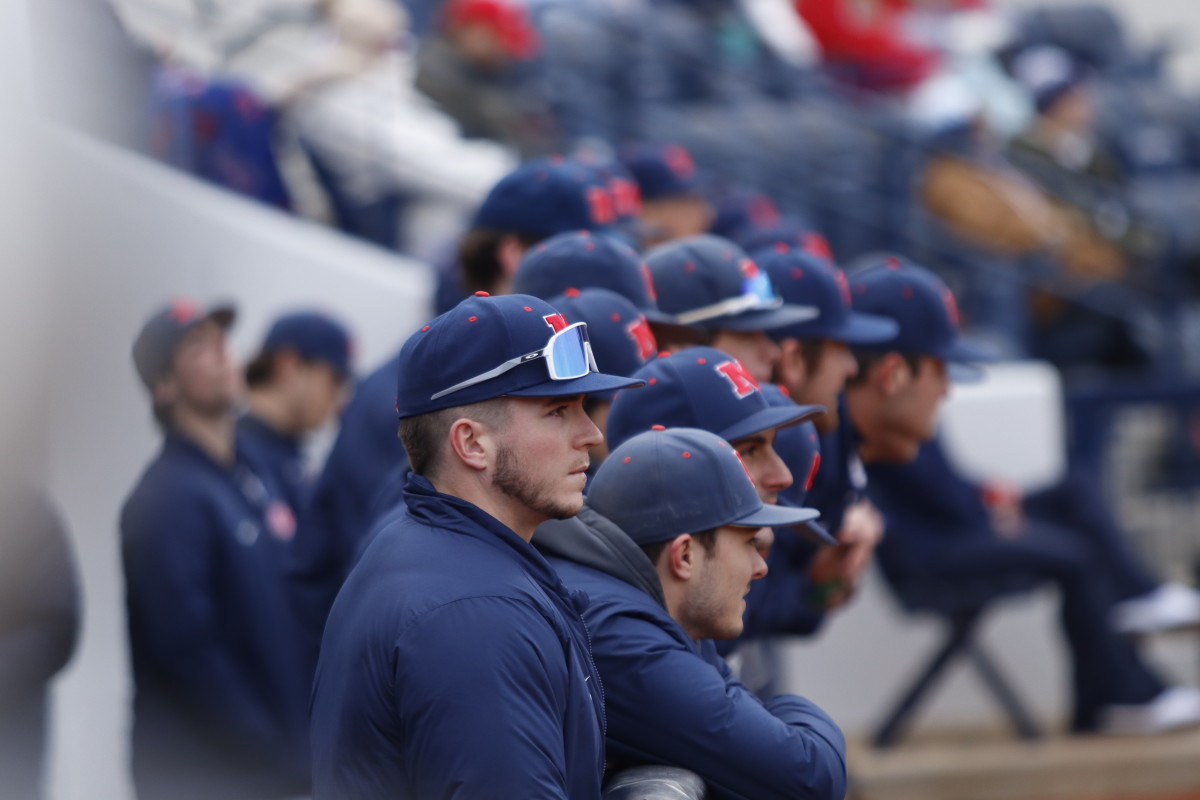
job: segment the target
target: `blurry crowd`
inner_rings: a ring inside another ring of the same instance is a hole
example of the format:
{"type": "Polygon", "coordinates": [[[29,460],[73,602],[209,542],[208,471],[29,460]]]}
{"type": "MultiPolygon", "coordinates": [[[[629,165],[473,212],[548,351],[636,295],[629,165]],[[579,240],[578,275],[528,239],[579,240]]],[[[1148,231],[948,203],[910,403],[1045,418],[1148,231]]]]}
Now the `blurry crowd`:
{"type": "MultiPolygon", "coordinates": [[[[1090,5],[1015,14],[986,0],[699,0],[253,0],[110,0],[132,41],[156,54],[149,145],[158,156],[224,186],[427,262],[438,280],[429,322],[392,359],[360,375],[346,322],[310,308],[279,316],[247,365],[233,361],[225,339],[238,310],[176,300],[149,316],[133,342],[133,360],[164,442],[123,505],[120,529],[134,683],[132,769],[139,797],[373,797],[393,786],[441,787],[426,771],[487,781],[438,745],[492,729],[475,721],[412,732],[429,708],[376,681],[384,661],[448,652],[442,640],[369,651],[379,575],[407,518],[430,512],[433,473],[447,469],[405,422],[444,410],[428,403],[460,392],[463,407],[507,395],[478,393],[545,358],[582,322],[589,369],[623,381],[586,395],[580,409],[603,436],[584,443],[587,489],[579,517],[529,526],[536,562],[597,601],[573,612],[586,621],[609,776],[639,763],[686,767],[720,797],[843,796],[846,746],[834,721],[803,697],[774,694],[779,675],[737,679],[723,659],[779,636],[811,637],[852,602],[872,562],[899,596],[946,613],[1044,582],[1060,590],[1062,631],[1071,656],[1071,732],[1139,735],[1200,723],[1200,691],[1157,674],[1138,649],[1137,635],[1200,624],[1200,592],[1154,575],[1109,507],[1094,454],[1105,442],[1104,425],[1079,423],[1066,476],[1033,496],[964,476],[942,448],[935,416],[952,380],[981,380],[989,360],[1036,357],[1060,367],[1070,389],[1134,379],[1190,403],[1190,354],[1177,338],[1194,290],[1190,269],[1200,251],[1191,223],[1200,202],[1200,113],[1167,82],[1162,53],[1135,46],[1109,11],[1090,5]],[[615,470],[679,427],[686,460],[732,447],[750,479],[742,512],[684,530],[682,505],[718,500],[652,473],[621,479],[615,470]],[[754,551],[736,605],[680,568],[685,537],[715,560],[712,535],[740,522],[754,551]],[[495,312],[536,312],[550,340],[534,353],[500,352],[470,375],[474,350],[506,344],[444,331],[455,321],[488,322],[495,312]],[[335,418],[339,434],[319,465],[306,458],[306,438],[335,418]],[[418,361],[411,343],[433,327],[446,353],[418,361]],[[703,691],[668,692],[667,665],[703,691]],[[660,503],[676,510],[649,526],[636,512],[660,503]],[[386,705],[401,721],[393,731],[372,710],[386,705]]],[[[30,492],[0,543],[0,697],[5,773],[24,776],[18,796],[37,796],[48,682],[69,658],[78,624],[77,580],[61,526],[30,492]]],[[[558,755],[565,792],[592,779],[580,767],[590,753],[571,698],[558,755]]],[[[436,700],[462,666],[436,660],[409,679],[436,700]]],[[[521,461],[501,494],[538,509],[518,479],[538,469],[521,461]]],[[[463,691],[506,712],[484,683],[463,691]]],[[[564,652],[583,645],[560,631],[564,652]]]]}

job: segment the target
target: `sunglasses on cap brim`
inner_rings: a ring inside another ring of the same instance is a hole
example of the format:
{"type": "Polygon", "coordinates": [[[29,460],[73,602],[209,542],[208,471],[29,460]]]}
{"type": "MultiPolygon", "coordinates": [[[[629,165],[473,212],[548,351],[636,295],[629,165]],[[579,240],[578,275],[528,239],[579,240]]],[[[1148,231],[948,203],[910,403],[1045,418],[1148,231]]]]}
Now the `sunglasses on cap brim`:
{"type": "Polygon", "coordinates": [[[545,359],[550,381],[560,381],[578,379],[590,373],[599,372],[592,351],[585,322],[577,322],[553,334],[543,348],[506,361],[494,368],[433,394],[430,399],[435,400],[497,377],[519,366],[540,359],[545,359]]]}

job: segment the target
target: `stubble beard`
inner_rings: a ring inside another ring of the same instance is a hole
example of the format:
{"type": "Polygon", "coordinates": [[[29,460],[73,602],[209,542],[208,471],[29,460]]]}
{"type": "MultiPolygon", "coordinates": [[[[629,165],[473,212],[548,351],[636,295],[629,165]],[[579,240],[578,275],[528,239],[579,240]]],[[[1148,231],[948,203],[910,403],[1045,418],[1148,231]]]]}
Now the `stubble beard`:
{"type": "Polygon", "coordinates": [[[551,519],[565,519],[575,516],[582,506],[582,496],[577,500],[565,501],[557,497],[544,485],[537,485],[529,478],[528,471],[523,469],[518,458],[510,448],[502,447],[497,454],[496,469],[492,481],[494,487],[536,513],[551,519]]]}

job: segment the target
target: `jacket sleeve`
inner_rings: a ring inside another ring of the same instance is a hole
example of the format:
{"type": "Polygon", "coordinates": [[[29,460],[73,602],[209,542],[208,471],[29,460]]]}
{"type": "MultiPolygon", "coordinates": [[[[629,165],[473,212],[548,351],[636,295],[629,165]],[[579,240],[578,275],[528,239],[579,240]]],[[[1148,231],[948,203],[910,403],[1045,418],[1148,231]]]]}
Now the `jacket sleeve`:
{"type": "MultiPolygon", "coordinates": [[[[563,644],[540,612],[516,600],[486,597],[455,601],[426,614],[402,633],[395,648],[396,712],[401,722],[401,745],[413,782],[411,796],[527,800],[564,800],[573,794],[568,774],[581,768],[568,762],[579,753],[570,752],[568,724],[570,680],[584,678],[569,675],[563,644]]],[[[602,774],[600,722],[594,724],[595,793],[598,797],[602,774]]]]}
{"type": "Polygon", "coordinates": [[[232,657],[214,594],[218,579],[214,571],[220,548],[210,511],[196,496],[168,490],[137,495],[123,511],[122,526],[129,620],[134,661],[153,671],[155,681],[169,687],[175,701],[204,721],[212,734],[227,737],[246,753],[281,763],[292,763],[282,743],[287,740],[263,700],[262,695],[232,657]]]}
{"type": "Polygon", "coordinates": [[[814,704],[797,696],[782,696],[765,705],[733,677],[725,664],[706,643],[707,660],[648,616],[624,614],[608,618],[603,625],[593,625],[594,651],[606,688],[610,750],[615,754],[648,763],[663,763],[682,767],[701,774],[725,795],[750,800],[840,800],[846,792],[845,740],[837,725],[814,704]]]}

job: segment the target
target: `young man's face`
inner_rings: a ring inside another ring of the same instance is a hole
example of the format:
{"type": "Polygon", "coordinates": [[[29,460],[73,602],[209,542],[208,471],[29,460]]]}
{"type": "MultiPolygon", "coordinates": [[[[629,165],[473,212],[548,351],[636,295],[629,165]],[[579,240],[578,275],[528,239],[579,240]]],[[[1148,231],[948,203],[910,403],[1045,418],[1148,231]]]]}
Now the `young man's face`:
{"type": "Polygon", "coordinates": [[[575,515],[582,506],[590,449],[603,441],[602,434],[582,408],[583,396],[548,398],[508,398],[509,418],[500,431],[493,431],[496,441],[497,451],[491,477],[492,486],[504,497],[517,515],[534,526],[545,520],[566,518],[575,515]]]}
{"type": "Polygon", "coordinates": [[[726,526],[718,529],[713,549],[709,552],[696,542],[693,571],[682,603],[678,611],[680,624],[693,638],[731,639],[741,635],[743,628],[743,616],[746,606],[744,599],[753,581],[767,575],[767,565],[760,553],[758,538],[766,529],[726,526]]]}
{"type": "Polygon", "coordinates": [[[174,407],[186,407],[206,417],[228,413],[240,396],[242,389],[241,374],[229,350],[224,328],[212,320],[204,320],[191,328],[184,336],[174,352],[171,374],[156,391],[165,393],[167,402],[174,407]]]}
{"type": "Polygon", "coordinates": [[[299,362],[295,377],[296,381],[297,417],[302,431],[311,431],[321,427],[341,408],[345,398],[346,380],[328,364],[322,361],[299,362]]]}
{"type": "Polygon", "coordinates": [[[793,477],[789,469],[774,448],[776,433],[775,429],[771,429],[732,442],[754,483],[760,498],[765,503],[775,505],[778,501],[778,494],[793,484],[793,477]]]}
{"type": "Polygon", "coordinates": [[[799,341],[791,340],[792,344],[785,345],[784,352],[779,365],[779,382],[786,387],[793,400],[800,404],[816,404],[825,407],[826,413],[815,417],[813,421],[819,432],[828,433],[836,429],[839,423],[837,400],[848,380],[857,375],[857,364],[847,344],[827,340],[818,340],[819,350],[815,361],[805,360],[799,341]]]}
{"type": "Polygon", "coordinates": [[[941,402],[948,393],[949,385],[945,362],[932,356],[919,356],[917,360],[918,369],[914,373],[904,361],[897,366],[896,386],[880,409],[879,418],[874,426],[878,432],[872,445],[880,445],[885,460],[905,462],[915,459],[920,446],[935,435],[937,414],[941,402]]]}
{"type": "Polygon", "coordinates": [[[779,345],[761,331],[744,332],[740,331],[719,330],[713,335],[711,346],[739,360],[759,383],[770,381],[775,367],[779,360],[781,352],[779,345]]]}

